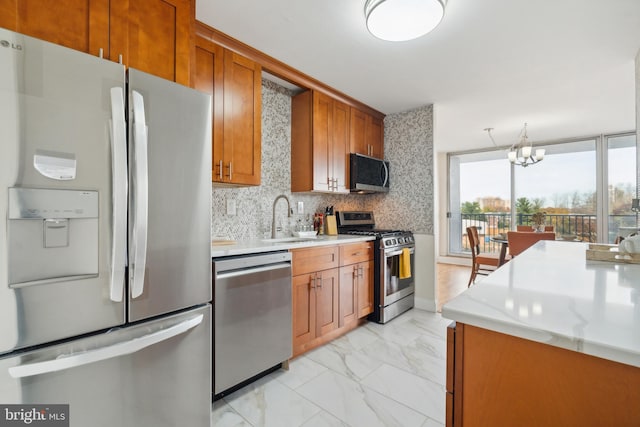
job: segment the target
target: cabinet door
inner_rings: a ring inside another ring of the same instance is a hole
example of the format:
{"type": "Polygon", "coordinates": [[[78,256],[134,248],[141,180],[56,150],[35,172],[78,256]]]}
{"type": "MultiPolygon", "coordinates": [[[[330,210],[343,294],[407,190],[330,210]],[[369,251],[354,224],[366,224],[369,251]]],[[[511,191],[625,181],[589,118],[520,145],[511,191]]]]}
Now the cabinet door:
{"type": "Polygon", "coordinates": [[[366,316],[374,311],[374,266],[373,261],[367,261],[358,264],[358,274],[357,297],[357,317],[360,318],[366,316]]]}
{"type": "Polygon", "coordinates": [[[315,273],[293,276],[292,281],[293,290],[292,294],[293,330],[293,341],[294,355],[299,353],[296,349],[315,338],[316,336],[316,297],[315,288],[312,288],[312,280],[314,279],[315,273]]]}
{"type": "Polygon", "coordinates": [[[369,148],[365,140],[366,138],[365,130],[366,128],[367,114],[353,107],[350,110],[350,152],[366,155],[370,155],[369,148]]]}
{"type": "Polygon", "coordinates": [[[0,15],[0,27],[4,28],[94,55],[98,55],[102,47],[104,57],[109,57],[109,0],[3,0],[0,15]]]}
{"type": "Polygon", "coordinates": [[[321,271],[317,273],[315,282],[316,312],[316,336],[321,336],[338,328],[339,321],[338,320],[339,312],[338,308],[339,282],[339,268],[321,271]]]}
{"type": "Polygon", "coordinates": [[[126,65],[157,76],[186,85],[190,85],[190,65],[192,61],[192,37],[195,18],[195,9],[193,0],[112,0],[111,11],[110,38],[111,42],[110,59],[118,62],[119,55],[123,55],[123,60],[126,65]]]}
{"type": "Polygon", "coordinates": [[[332,118],[332,135],[330,148],[331,177],[334,182],[334,192],[349,193],[349,185],[347,177],[349,149],[349,137],[350,109],[347,105],[333,99],[332,118]]]}
{"type": "Polygon", "coordinates": [[[357,321],[359,309],[358,306],[358,285],[359,281],[357,265],[349,265],[340,268],[339,293],[339,327],[347,325],[353,322],[357,321]]]}
{"type": "Polygon", "coordinates": [[[196,37],[196,56],[195,69],[194,88],[205,93],[212,95],[213,103],[212,138],[212,180],[215,182],[223,182],[223,109],[224,105],[223,103],[224,49],[220,46],[213,43],[201,37],[196,37]]]}
{"type": "Polygon", "coordinates": [[[313,165],[313,190],[322,191],[331,191],[332,187],[331,181],[332,177],[330,150],[333,108],[333,101],[330,97],[314,91],[313,96],[313,157],[312,161],[313,165]]]}
{"type": "Polygon", "coordinates": [[[339,246],[323,246],[321,247],[316,247],[297,249],[292,250],[292,264],[293,276],[297,275],[335,268],[339,265],[339,246]]]}
{"type": "Polygon", "coordinates": [[[237,184],[260,185],[261,157],[261,66],[254,62],[231,51],[225,50],[224,65],[224,162],[224,170],[225,181],[237,184]]]}
{"type": "Polygon", "coordinates": [[[372,116],[368,116],[367,120],[366,133],[366,138],[367,144],[371,145],[369,156],[374,157],[381,159],[385,158],[384,157],[383,128],[383,120],[372,116]]]}

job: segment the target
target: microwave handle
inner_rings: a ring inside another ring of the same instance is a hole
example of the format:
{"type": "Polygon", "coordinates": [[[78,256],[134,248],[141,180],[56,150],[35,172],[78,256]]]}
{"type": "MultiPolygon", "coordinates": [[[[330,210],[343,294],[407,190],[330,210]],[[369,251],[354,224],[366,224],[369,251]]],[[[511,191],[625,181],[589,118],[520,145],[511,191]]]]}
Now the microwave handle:
{"type": "Polygon", "coordinates": [[[382,187],[386,187],[389,177],[389,170],[387,164],[386,166],[386,162],[382,161],[381,163],[382,163],[384,173],[384,177],[382,187]]]}

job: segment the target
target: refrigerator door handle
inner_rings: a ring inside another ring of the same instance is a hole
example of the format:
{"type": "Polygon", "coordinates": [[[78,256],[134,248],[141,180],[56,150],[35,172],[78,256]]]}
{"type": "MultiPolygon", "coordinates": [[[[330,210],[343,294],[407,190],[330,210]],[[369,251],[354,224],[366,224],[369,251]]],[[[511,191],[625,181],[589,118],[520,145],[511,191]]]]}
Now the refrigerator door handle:
{"type": "Polygon", "coordinates": [[[112,234],[111,272],[110,289],[110,299],[115,302],[122,302],[124,286],[126,258],[127,226],[126,216],[127,210],[128,185],[127,178],[126,129],[123,87],[114,87],[110,89],[112,114],[111,125],[112,182],[112,213],[113,217],[112,234]]]}
{"type": "Polygon", "coordinates": [[[134,193],[133,208],[134,214],[132,236],[132,244],[130,269],[131,297],[135,298],[143,294],[146,261],[148,215],[148,169],[147,146],[148,131],[145,120],[144,97],[138,92],[133,89],[132,94],[133,103],[134,169],[134,193]]]}
{"type": "Polygon", "coordinates": [[[150,346],[161,342],[182,334],[199,325],[203,319],[203,315],[201,314],[170,327],[144,336],[93,350],[67,355],[60,355],[56,359],[8,368],[9,375],[14,378],[22,378],[49,373],[81,366],[134,353],[150,346]]]}

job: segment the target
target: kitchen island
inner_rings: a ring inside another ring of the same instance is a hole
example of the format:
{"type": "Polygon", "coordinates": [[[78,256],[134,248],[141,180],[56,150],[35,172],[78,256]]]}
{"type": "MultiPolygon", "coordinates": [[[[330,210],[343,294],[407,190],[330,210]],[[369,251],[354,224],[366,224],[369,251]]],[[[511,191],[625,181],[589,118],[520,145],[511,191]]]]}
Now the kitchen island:
{"type": "Polygon", "coordinates": [[[587,244],[568,242],[541,241],[444,306],[442,316],[456,321],[448,332],[447,401],[447,425],[464,426],[508,425],[576,425],[640,425],[640,284],[640,265],[587,261],[585,255],[587,244]]]}

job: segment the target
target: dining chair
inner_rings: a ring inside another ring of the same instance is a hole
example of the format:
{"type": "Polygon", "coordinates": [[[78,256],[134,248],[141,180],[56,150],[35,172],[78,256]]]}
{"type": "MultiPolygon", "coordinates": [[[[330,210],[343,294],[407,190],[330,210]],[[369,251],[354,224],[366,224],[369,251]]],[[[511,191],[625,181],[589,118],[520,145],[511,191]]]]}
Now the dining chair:
{"type": "MultiPolygon", "coordinates": [[[[517,231],[520,232],[532,232],[534,231],[533,226],[527,225],[517,225],[517,231]]],[[[547,232],[553,232],[554,230],[554,226],[552,225],[546,226],[545,224],[544,231],[547,232]]]]}
{"type": "Polygon", "coordinates": [[[540,240],[555,240],[555,232],[530,232],[508,231],[507,236],[510,256],[514,257],[518,255],[540,240]]]}
{"type": "Polygon", "coordinates": [[[499,265],[499,259],[498,255],[488,254],[480,254],[480,242],[478,234],[478,230],[476,226],[467,227],[467,236],[471,250],[472,258],[472,269],[468,287],[475,282],[476,275],[487,275],[495,270],[499,265]]]}

